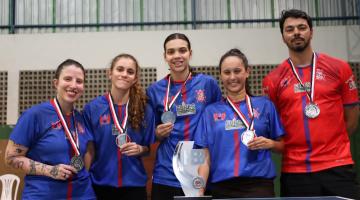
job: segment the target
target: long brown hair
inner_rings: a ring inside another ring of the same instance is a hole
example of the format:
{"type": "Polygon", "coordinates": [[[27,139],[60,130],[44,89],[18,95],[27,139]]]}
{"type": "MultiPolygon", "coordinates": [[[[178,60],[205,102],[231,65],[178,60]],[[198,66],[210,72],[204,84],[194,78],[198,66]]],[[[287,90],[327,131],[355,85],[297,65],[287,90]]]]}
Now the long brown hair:
{"type": "Polygon", "coordinates": [[[129,117],[129,122],[132,128],[138,131],[143,123],[145,113],[145,109],[147,98],[145,92],[140,83],[140,72],[141,70],[139,65],[135,57],[129,54],[125,54],[120,54],[114,58],[112,59],[110,70],[112,71],[117,61],[122,58],[128,58],[134,61],[134,62],[136,66],[136,75],[137,81],[130,87],[129,98],[129,105],[128,109],[129,117]]]}

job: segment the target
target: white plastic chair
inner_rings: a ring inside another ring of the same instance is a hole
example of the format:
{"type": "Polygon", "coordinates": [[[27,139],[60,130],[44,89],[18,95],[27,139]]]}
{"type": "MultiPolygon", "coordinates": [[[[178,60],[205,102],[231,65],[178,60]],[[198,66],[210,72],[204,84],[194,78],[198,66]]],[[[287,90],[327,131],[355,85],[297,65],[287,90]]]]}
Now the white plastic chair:
{"type": "Polygon", "coordinates": [[[20,178],[17,176],[13,174],[7,174],[0,176],[0,178],[2,185],[1,200],[16,200],[17,196],[18,189],[20,182],[20,178]],[[16,182],[15,181],[16,186],[15,191],[14,198],[12,198],[12,194],[14,183],[15,180],[16,182]]]}

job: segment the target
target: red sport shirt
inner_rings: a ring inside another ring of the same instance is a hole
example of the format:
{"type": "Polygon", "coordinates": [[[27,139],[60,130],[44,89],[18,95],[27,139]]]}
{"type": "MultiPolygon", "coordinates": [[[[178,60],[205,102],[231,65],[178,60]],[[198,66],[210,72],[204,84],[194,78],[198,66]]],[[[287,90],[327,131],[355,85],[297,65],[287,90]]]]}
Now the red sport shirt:
{"type": "MultiPolygon", "coordinates": [[[[358,104],[358,94],[353,73],[349,65],[345,62],[327,55],[317,53],[314,93],[314,102],[320,107],[320,114],[317,118],[311,119],[306,117],[304,113],[305,106],[310,102],[304,89],[296,78],[292,70],[288,59],[286,60],[264,78],[263,83],[263,90],[276,105],[286,132],[284,139],[285,141],[285,149],[283,155],[282,172],[297,173],[310,172],[314,172],[342,165],[353,164],[350,149],[350,143],[346,129],[344,118],[344,106],[352,106],[358,104]]],[[[311,70],[311,66],[304,67],[296,67],[297,72],[306,89],[310,92],[311,70]]]]}

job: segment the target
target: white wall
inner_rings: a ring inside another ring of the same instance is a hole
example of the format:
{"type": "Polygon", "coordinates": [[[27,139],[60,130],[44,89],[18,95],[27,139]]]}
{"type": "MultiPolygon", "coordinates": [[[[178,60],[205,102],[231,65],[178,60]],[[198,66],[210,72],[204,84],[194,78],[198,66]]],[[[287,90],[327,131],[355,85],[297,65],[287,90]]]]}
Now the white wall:
{"type": "MultiPolygon", "coordinates": [[[[142,67],[157,67],[157,79],[166,75],[168,71],[163,58],[163,42],[166,36],[175,31],[148,31],[144,32],[114,32],[47,34],[36,34],[0,35],[0,70],[8,72],[7,124],[15,124],[18,116],[13,114],[18,112],[18,79],[20,70],[55,69],[58,64],[68,57],[78,60],[87,68],[103,68],[108,67],[110,60],[116,55],[124,52],[132,54],[136,57],[142,67]]],[[[282,42],[279,28],[266,28],[260,29],[201,30],[181,31],[187,35],[192,43],[193,55],[191,66],[217,65],[221,55],[231,48],[236,47],[241,49],[248,57],[250,64],[277,64],[287,57],[287,48],[282,42]]],[[[353,59],[353,55],[360,55],[360,48],[348,47],[360,39],[356,34],[349,35],[348,27],[340,26],[333,27],[315,27],[313,46],[316,51],[327,53],[346,60],[353,59]],[[349,49],[353,51],[348,53],[349,49]]],[[[354,30],[358,30],[358,28],[349,27],[354,30]]],[[[359,62],[360,58],[356,60],[350,60],[359,62]]]]}

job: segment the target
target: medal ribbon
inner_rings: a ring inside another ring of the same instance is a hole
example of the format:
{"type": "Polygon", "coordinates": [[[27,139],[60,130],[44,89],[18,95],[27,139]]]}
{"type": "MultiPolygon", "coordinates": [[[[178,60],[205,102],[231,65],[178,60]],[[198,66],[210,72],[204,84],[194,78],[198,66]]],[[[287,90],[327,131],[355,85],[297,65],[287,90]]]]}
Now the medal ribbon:
{"type": "Polygon", "coordinates": [[[108,101],[109,106],[111,114],[112,117],[116,128],[117,128],[120,133],[124,133],[126,132],[126,128],[128,116],[128,110],[129,98],[126,104],[125,114],[124,119],[123,118],[122,124],[120,124],[117,116],[115,110],[113,103],[112,97],[110,91],[106,96],[106,97],[108,101]]]}
{"type": "Polygon", "coordinates": [[[311,83],[310,95],[309,93],[306,89],[305,85],[304,85],[299,76],[297,72],[293,63],[290,58],[288,59],[291,66],[291,68],[294,74],[298,81],[305,90],[306,93],[308,98],[309,98],[310,102],[314,102],[314,88],[315,82],[316,64],[316,55],[314,51],[313,53],[313,57],[311,65],[312,67],[311,76],[311,80],[310,85],[311,83]]]}
{"type": "Polygon", "coordinates": [[[74,123],[75,131],[75,135],[76,139],[74,139],[73,135],[72,135],[68,126],[64,118],[60,107],[58,102],[56,98],[52,99],[51,98],[50,102],[53,106],[64,129],[65,134],[69,140],[72,147],[74,151],[76,156],[79,156],[80,154],[79,146],[78,133],[77,131],[75,119],[74,112],[73,113],[74,123]]]}
{"type": "Polygon", "coordinates": [[[171,85],[170,75],[168,75],[168,81],[166,93],[164,104],[165,104],[164,107],[165,112],[170,110],[171,107],[180,93],[181,92],[181,88],[185,86],[187,81],[189,80],[191,76],[191,71],[188,76],[184,82],[182,86],[178,92],[176,94],[173,99],[169,102],[170,85],[171,85]]]}
{"type": "Polygon", "coordinates": [[[230,98],[227,95],[227,99],[230,105],[238,115],[239,116],[241,120],[244,124],[246,126],[247,130],[249,130],[253,131],[254,129],[254,115],[252,106],[250,97],[247,94],[245,97],[246,101],[246,105],[249,113],[250,114],[251,122],[249,123],[246,118],[244,114],[241,112],[240,108],[237,108],[230,98]]]}

